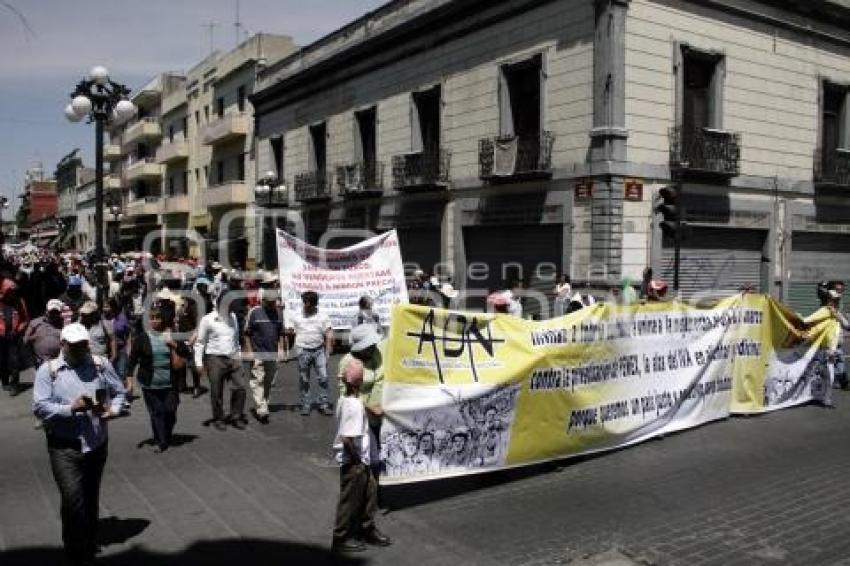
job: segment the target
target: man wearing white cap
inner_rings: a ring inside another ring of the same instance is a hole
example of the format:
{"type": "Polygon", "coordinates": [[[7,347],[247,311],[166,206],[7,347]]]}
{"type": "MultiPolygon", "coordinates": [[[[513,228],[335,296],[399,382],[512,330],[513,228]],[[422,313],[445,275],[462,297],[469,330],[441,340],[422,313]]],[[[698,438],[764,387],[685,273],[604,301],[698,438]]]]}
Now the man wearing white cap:
{"type": "Polygon", "coordinates": [[[38,368],[43,363],[58,356],[60,352],[60,334],[64,325],[63,310],[65,306],[62,302],[56,299],[52,299],[47,302],[45,315],[35,318],[28,327],[24,336],[24,344],[31,348],[35,361],[35,367],[38,368]]]}
{"type": "Polygon", "coordinates": [[[61,351],[59,357],[41,365],[36,373],[33,391],[33,412],[44,424],[53,475],[60,492],[63,545],[72,564],[93,564],[96,549],[100,483],[107,456],[107,421],[120,413],[125,396],[123,385],[107,359],[89,354],[89,333],[82,324],[75,323],[64,327],[60,335],[61,351]]]}

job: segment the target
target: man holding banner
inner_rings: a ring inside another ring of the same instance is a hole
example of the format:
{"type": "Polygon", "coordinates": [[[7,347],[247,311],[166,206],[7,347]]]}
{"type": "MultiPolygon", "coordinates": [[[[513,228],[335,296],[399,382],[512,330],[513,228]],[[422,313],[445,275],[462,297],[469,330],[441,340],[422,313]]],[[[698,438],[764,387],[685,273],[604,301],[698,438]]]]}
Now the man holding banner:
{"type": "Polygon", "coordinates": [[[327,359],[333,348],[333,331],[329,317],[318,310],[319,296],[315,291],[306,291],[301,296],[303,306],[301,314],[287,311],[286,322],[286,333],[295,335],[295,346],[298,352],[298,361],[301,397],[301,416],[310,416],[312,404],[310,395],[311,379],[311,371],[316,373],[319,389],[318,402],[320,412],[327,416],[333,415],[328,394],[329,389],[328,384],[327,359]]]}

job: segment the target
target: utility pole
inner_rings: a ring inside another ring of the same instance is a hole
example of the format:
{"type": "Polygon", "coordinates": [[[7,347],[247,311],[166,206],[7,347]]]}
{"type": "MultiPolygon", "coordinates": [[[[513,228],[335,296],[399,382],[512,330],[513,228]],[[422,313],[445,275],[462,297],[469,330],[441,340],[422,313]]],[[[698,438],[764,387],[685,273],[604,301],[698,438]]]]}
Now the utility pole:
{"type": "Polygon", "coordinates": [[[211,54],[214,50],[214,28],[219,25],[215,22],[211,21],[201,25],[206,28],[208,37],[209,47],[208,54],[211,54]]]}

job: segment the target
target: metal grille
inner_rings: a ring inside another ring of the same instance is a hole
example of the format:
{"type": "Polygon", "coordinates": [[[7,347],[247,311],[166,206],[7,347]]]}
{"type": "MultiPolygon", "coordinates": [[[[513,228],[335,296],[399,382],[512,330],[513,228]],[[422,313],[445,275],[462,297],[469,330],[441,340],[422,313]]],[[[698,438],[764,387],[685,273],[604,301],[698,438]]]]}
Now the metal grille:
{"type": "Polygon", "coordinates": [[[300,173],[295,176],[295,199],[301,202],[319,200],[325,200],[330,198],[330,194],[327,171],[311,171],[310,172],[300,173]]]}
{"type": "Polygon", "coordinates": [[[814,166],[814,180],[819,183],[832,184],[846,186],[850,186],[850,150],[846,149],[835,149],[835,150],[823,152],[818,151],[815,153],[814,166]]]}
{"type": "MultiPolygon", "coordinates": [[[[542,131],[539,137],[527,138],[520,137],[517,141],[517,153],[513,176],[518,176],[532,174],[551,174],[551,164],[552,150],[555,138],[554,134],[548,131],[542,131]]],[[[492,137],[479,140],[479,161],[480,177],[485,180],[494,177],[494,167],[495,147],[497,143],[511,142],[512,137],[492,137]]]]}
{"type": "Polygon", "coordinates": [[[450,152],[444,149],[439,150],[393,156],[392,164],[393,188],[401,190],[409,188],[432,187],[449,184],[450,152]]]}
{"type": "Polygon", "coordinates": [[[358,162],[353,164],[339,165],[336,169],[336,180],[340,194],[349,197],[380,194],[383,192],[383,178],[384,162],[358,162]]]}
{"type": "Polygon", "coordinates": [[[739,174],[740,149],[740,134],[736,133],[707,128],[688,128],[680,126],[669,129],[670,143],[670,162],[671,168],[680,170],[726,176],[735,176],[739,174]]]}

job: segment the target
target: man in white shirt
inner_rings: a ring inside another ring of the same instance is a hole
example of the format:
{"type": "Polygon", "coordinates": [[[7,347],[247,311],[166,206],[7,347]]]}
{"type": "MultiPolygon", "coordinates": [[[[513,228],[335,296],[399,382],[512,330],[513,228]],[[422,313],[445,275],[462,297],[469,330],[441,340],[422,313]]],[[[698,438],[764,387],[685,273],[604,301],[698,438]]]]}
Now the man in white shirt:
{"type": "Polygon", "coordinates": [[[218,304],[218,308],[202,318],[198,327],[194,353],[196,366],[201,374],[206,373],[210,383],[210,395],[213,417],[212,424],[219,430],[225,430],[228,423],[240,430],[245,426],[244,410],[246,398],[246,380],[241,360],[241,353],[237,320],[233,313],[228,313],[228,303],[223,295],[218,304]],[[230,416],[225,419],[223,405],[224,381],[231,381],[230,416]]]}
{"type": "Polygon", "coordinates": [[[286,318],[286,333],[295,335],[295,346],[298,352],[298,361],[300,381],[302,416],[309,416],[311,411],[310,386],[311,369],[316,372],[319,389],[318,402],[320,412],[327,416],[333,415],[328,395],[327,357],[332,352],[333,342],[333,331],[329,318],[325,314],[318,311],[318,294],[312,290],[302,294],[303,312],[289,314],[286,318]]]}

